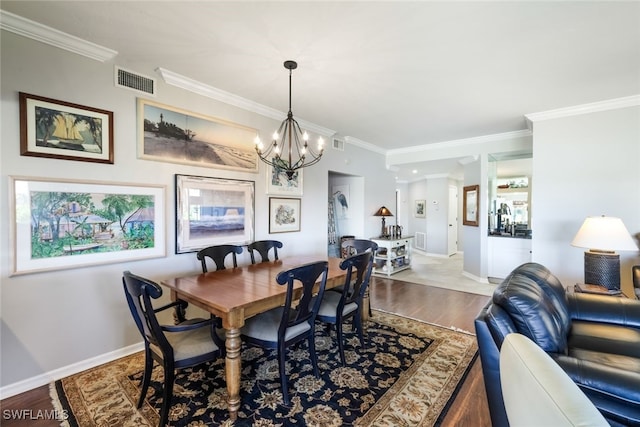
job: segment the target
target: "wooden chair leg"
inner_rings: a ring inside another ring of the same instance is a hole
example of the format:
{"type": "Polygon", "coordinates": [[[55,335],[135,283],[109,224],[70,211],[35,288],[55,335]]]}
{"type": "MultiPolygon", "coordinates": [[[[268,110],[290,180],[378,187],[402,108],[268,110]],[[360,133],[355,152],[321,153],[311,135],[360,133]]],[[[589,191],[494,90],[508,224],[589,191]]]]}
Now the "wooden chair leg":
{"type": "Polygon", "coordinates": [[[281,385],[283,397],[283,401],[285,405],[289,405],[290,402],[288,392],[288,387],[286,373],[286,362],[285,364],[286,348],[284,343],[280,343],[278,347],[278,359],[281,382],[281,385]]]}
{"type": "Polygon", "coordinates": [[[342,323],[342,319],[340,319],[336,324],[336,329],[338,344],[341,362],[344,367],[346,363],[345,360],[344,350],[343,337],[342,323]]]}
{"type": "Polygon", "coordinates": [[[140,396],[137,405],[137,409],[141,408],[147,393],[150,382],[150,377],[151,379],[153,364],[153,360],[150,353],[150,351],[147,347],[145,350],[145,362],[140,396]]]}
{"type": "Polygon", "coordinates": [[[160,426],[164,426],[168,424],[168,418],[171,406],[172,397],[173,393],[173,387],[175,376],[173,366],[167,366],[165,363],[164,370],[164,375],[165,377],[163,395],[163,402],[161,410],[160,419],[160,426]]]}

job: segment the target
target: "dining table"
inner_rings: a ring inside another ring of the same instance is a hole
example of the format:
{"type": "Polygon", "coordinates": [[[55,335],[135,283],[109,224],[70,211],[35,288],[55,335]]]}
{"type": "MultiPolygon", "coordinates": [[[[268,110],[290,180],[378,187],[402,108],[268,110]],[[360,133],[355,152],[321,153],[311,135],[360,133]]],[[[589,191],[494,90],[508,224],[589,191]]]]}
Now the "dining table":
{"type": "MultiPolygon", "coordinates": [[[[283,305],[285,301],[287,287],[276,283],[276,277],[280,272],[312,262],[321,261],[328,261],[326,289],[330,289],[344,284],[346,272],[339,267],[342,259],[338,258],[306,255],[287,257],[277,260],[173,278],[162,280],[161,284],[170,289],[172,299],[183,300],[207,311],[221,319],[225,334],[225,366],[228,407],[230,419],[236,420],[241,400],[240,396],[241,358],[241,330],[246,320],[252,316],[283,305]]],[[[367,297],[363,303],[363,317],[369,313],[367,297]]]]}

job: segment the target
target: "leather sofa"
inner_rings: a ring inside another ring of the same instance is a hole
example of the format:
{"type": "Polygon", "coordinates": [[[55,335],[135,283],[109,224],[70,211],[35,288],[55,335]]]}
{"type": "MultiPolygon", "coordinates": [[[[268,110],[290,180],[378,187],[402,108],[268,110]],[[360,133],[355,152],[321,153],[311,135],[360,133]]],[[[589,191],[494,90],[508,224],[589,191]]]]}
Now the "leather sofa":
{"type": "Polygon", "coordinates": [[[475,321],[475,326],[484,379],[493,427],[509,426],[502,395],[499,360],[502,343],[509,333],[519,333],[529,338],[547,353],[569,376],[580,388],[611,425],[629,425],[640,426],[640,301],[626,298],[581,293],[567,292],[559,280],[545,267],[536,263],[526,263],[515,269],[495,290],[491,300],[480,312],[475,321]]]}

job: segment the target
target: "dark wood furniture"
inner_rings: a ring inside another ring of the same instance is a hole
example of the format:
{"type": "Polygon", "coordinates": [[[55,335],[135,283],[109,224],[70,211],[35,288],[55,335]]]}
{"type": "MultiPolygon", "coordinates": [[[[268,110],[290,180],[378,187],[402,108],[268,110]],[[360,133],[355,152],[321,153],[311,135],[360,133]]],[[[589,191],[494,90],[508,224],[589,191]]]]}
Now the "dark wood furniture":
{"type": "Polygon", "coordinates": [[[228,255],[232,253],[233,268],[237,267],[237,258],[236,254],[241,254],[243,250],[242,246],[232,245],[218,245],[205,248],[197,252],[197,259],[201,261],[202,269],[205,274],[208,270],[207,265],[206,258],[212,259],[216,266],[216,270],[222,270],[226,268],[225,264],[225,260],[228,255]]]}
{"type": "Polygon", "coordinates": [[[283,247],[282,242],[275,240],[260,240],[247,245],[247,249],[250,255],[252,264],[256,264],[256,261],[254,251],[256,251],[260,254],[261,260],[260,262],[266,262],[270,260],[268,255],[270,250],[273,249],[274,256],[273,260],[279,260],[277,249],[283,247]]]}
{"type": "Polygon", "coordinates": [[[276,283],[276,278],[279,273],[310,262],[328,260],[327,289],[343,284],[346,272],[339,267],[341,259],[312,256],[299,256],[235,268],[164,280],[162,284],[170,289],[174,300],[184,300],[207,311],[220,318],[226,333],[226,354],[225,365],[227,382],[228,404],[231,419],[235,421],[240,404],[241,344],[240,331],[247,319],[255,315],[283,305],[286,297],[286,288],[276,283]]]}

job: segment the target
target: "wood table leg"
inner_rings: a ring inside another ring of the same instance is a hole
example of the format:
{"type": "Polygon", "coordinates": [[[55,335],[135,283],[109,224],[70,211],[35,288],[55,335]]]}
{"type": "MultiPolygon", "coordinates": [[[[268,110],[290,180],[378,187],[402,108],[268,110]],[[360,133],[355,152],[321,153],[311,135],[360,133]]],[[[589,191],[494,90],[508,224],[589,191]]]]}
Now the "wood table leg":
{"type": "Polygon", "coordinates": [[[240,396],[241,358],[241,341],[239,328],[231,328],[226,331],[226,341],[225,339],[226,353],[225,366],[228,397],[228,409],[230,418],[233,422],[237,419],[237,415],[240,405],[240,396]]]}

